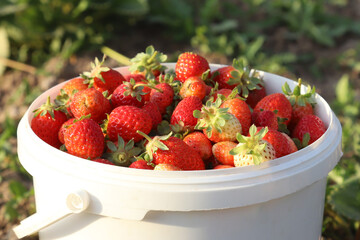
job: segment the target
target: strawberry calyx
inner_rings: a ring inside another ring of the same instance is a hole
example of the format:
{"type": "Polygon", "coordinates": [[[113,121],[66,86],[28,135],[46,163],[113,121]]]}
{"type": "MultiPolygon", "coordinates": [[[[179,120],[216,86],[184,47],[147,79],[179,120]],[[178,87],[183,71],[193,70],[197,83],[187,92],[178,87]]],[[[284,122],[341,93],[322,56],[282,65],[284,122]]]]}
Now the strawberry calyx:
{"type": "Polygon", "coordinates": [[[292,106],[296,105],[301,106],[305,106],[307,102],[308,103],[312,105],[314,105],[316,102],[314,98],[316,89],[315,90],[315,86],[311,87],[310,85],[307,85],[307,89],[306,93],[303,94],[301,93],[302,79],[300,78],[299,77],[297,86],[295,86],[292,92],[287,82],[283,83],[282,89],[283,93],[287,96],[292,106]]]}
{"type": "Polygon", "coordinates": [[[110,152],[111,153],[108,153],[104,154],[105,158],[109,160],[115,164],[119,166],[128,166],[133,162],[136,160],[135,156],[139,155],[141,151],[141,148],[135,147],[135,145],[133,139],[132,139],[126,143],[125,142],[121,136],[118,136],[117,146],[114,142],[110,141],[107,141],[107,146],[110,152]]]}
{"type": "Polygon", "coordinates": [[[244,153],[247,155],[252,155],[254,162],[255,165],[259,165],[262,161],[260,160],[262,159],[261,154],[264,150],[266,147],[266,143],[261,143],[260,140],[265,136],[268,131],[268,127],[262,128],[258,133],[257,131],[257,127],[253,124],[249,129],[249,135],[251,136],[244,136],[239,133],[237,133],[236,137],[239,144],[229,152],[232,155],[236,155],[244,153]]]}
{"type": "Polygon", "coordinates": [[[159,125],[158,123],[157,130],[158,134],[163,135],[167,135],[171,133],[172,131],[173,136],[178,138],[183,139],[186,135],[190,133],[190,129],[186,128],[183,121],[180,121],[174,125],[165,120],[163,120],[159,125]]]}
{"type": "Polygon", "coordinates": [[[105,82],[105,80],[101,74],[102,72],[106,72],[110,70],[110,68],[108,67],[104,67],[103,65],[105,61],[106,57],[106,55],[103,55],[102,61],[100,62],[98,58],[97,59],[96,57],[94,62],[91,62],[91,68],[90,72],[84,72],[81,74],[80,75],[84,80],[84,84],[88,84],[89,88],[90,88],[93,86],[95,78],[96,78],[100,79],[104,84],[105,82]]]}
{"type": "Polygon", "coordinates": [[[264,85],[259,73],[248,66],[245,66],[243,62],[236,59],[235,60],[234,58],[232,66],[236,69],[235,70],[230,72],[231,76],[227,83],[227,84],[232,85],[236,85],[236,87],[243,97],[247,98],[249,94],[249,91],[262,88],[260,87],[264,85]]]}
{"type": "Polygon", "coordinates": [[[144,160],[151,163],[153,160],[153,155],[158,149],[165,150],[165,151],[170,149],[162,142],[160,141],[164,141],[168,139],[172,134],[172,132],[171,131],[168,135],[156,136],[152,138],[147,135],[144,133],[138,130],[137,129],[137,133],[143,136],[148,142],[145,147],[145,151],[141,156],[144,160]]]}
{"type": "MultiPolygon", "coordinates": [[[[145,85],[146,86],[150,87],[149,85],[141,83],[136,83],[134,79],[132,77],[129,82],[125,82],[122,84],[126,85],[124,87],[125,91],[123,93],[124,96],[130,96],[137,99],[140,103],[142,100],[142,96],[148,94],[148,92],[144,92],[143,90],[145,85]]],[[[157,90],[161,91],[160,89],[157,90]]]]}
{"type": "Polygon", "coordinates": [[[160,52],[156,51],[152,45],[149,45],[145,50],[145,52],[138,53],[134,58],[130,59],[130,60],[132,64],[129,68],[130,72],[134,72],[138,71],[139,72],[144,73],[146,79],[151,80],[155,80],[155,77],[154,72],[158,72],[161,73],[165,71],[166,67],[161,64],[167,60],[167,55],[164,54],[160,52]]]}
{"type": "Polygon", "coordinates": [[[34,113],[34,117],[40,116],[44,116],[48,113],[55,122],[55,118],[54,111],[59,109],[53,104],[51,102],[50,96],[48,96],[46,102],[38,108],[33,111],[34,113]]]}
{"type": "Polygon", "coordinates": [[[232,117],[230,113],[228,113],[228,108],[220,108],[222,101],[220,98],[217,98],[215,102],[210,98],[206,103],[206,105],[201,108],[201,111],[197,110],[194,110],[193,115],[196,118],[198,118],[198,121],[195,127],[195,129],[201,130],[205,129],[207,136],[210,138],[212,134],[213,129],[217,130],[220,133],[222,133],[222,129],[225,125],[227,120],[228,120],[232,117]]]}

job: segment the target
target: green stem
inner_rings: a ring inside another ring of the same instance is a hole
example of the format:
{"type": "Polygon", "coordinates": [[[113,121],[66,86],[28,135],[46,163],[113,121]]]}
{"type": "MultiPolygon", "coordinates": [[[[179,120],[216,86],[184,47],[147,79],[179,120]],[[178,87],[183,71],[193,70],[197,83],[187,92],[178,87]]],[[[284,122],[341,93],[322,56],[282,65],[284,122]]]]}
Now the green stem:
{"type": "Polygon", "coordinates": [[[114,59],[121,64],[127,66],[132,64],[129,58],[119,53],[114,50],[109,48],[110,47],[103,46],[101,49],[102,52],[108,56],[114,59]]]}

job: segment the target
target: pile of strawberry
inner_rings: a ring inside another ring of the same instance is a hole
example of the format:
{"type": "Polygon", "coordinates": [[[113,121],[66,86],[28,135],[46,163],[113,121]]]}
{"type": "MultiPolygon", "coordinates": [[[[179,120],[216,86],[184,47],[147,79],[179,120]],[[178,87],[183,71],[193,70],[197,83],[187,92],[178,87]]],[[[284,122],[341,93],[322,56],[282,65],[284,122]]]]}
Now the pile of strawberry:
{"type": "Polygon", "coordinates": [[[238,167],[257,164],[290,154],[316,141],[327,130],[322,120],[313,113],[315,88],[308,87],[307,93],[301,93],[301,78],[295,88],[291,90],[287,82],[283,87],[283,93],[266,94],[266,90],[262,79],[258,72],[236,60],[230,65],[211,71],[207,60],[198,54],[187,52],[180,54],[176,63],[175,69],[167,69],[163,64],[168,57],[149,46],[146,51],[138,54],[131,61],[130,74],[124,75],[104,65],[105,56],[101,62],[97,58],[91,65],[91,71],[83,73],[79,77],[69,80],[61,89],[54,102],[48,101],[37,109],[31,122],[31,128],[42,140],[54,147],[78,157],[102,163],[133,168],[161,170],[199,170],[238,167]]]}

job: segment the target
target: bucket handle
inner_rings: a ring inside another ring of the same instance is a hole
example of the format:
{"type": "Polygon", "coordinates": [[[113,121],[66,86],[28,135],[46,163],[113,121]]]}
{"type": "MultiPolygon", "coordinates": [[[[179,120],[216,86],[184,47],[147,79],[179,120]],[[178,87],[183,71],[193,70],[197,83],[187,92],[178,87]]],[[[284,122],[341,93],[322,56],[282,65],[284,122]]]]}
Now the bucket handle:
{"type": "Polygon", "coordinates": [[[54,212],[36,213],[32,215],[20,222],[20,224],[14,227],[13,230],[16,235],[19,239],[37,232],[46,227],[58,221],[71,214],[75,214],[80,213],[84,211],[88,208],[90,200],[89,194],[84,190],[78,190],[68,194],[65,201],[67,207],[57,208],[54,212]]]}

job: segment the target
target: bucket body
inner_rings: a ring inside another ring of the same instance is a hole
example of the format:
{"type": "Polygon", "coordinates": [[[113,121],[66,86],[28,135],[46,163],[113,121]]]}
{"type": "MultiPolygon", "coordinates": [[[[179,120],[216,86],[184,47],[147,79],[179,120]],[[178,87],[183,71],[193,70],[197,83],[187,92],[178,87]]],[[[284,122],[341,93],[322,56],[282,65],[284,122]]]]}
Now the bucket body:
{"type": "MultiPolygon", "coordinates": [[[[64,205],[67,194],[73,190],[85,190],[89,196],[89,206],[85,211],[77,214],[71,214],[41,230],[39,234],[41,240],[59,239],[63,240],[94,239],[169,239],[204,240],[233,239],[320,239],[321,232],[327,174],[335,167],[341,156],[341,125],[327,103],[317,94],[315,112],[325,123],[328,129],[322,137],[308,147],[287,156],[270,161],[257,166],[227,169],[199,171],[161,172],[112,166],[89,161],[66,154],[46,144],[33,133],[30,127],[32,111],[44,102],[49,94],[54,99],[61,88],[61,84],[49,90],[36,99],[22,119],[18,128],[18,152],[20,161],[27,171],[33,176],[37,211],[38,215],[50,215],[64,205]]],[[[268,94],[281,91],[281,86],[287,81],[292,88],[297,84],[293,81],[273,74],[262,72],[263,77],[268,94]]],[[[119,68],[119,72],[126,73],[127,68],[119,68]]],[[[211,65],[213,70],[222,65],[211,65]]],[[[168,68],[173,68],[175,64],[168,64],[168,68]]]]}

